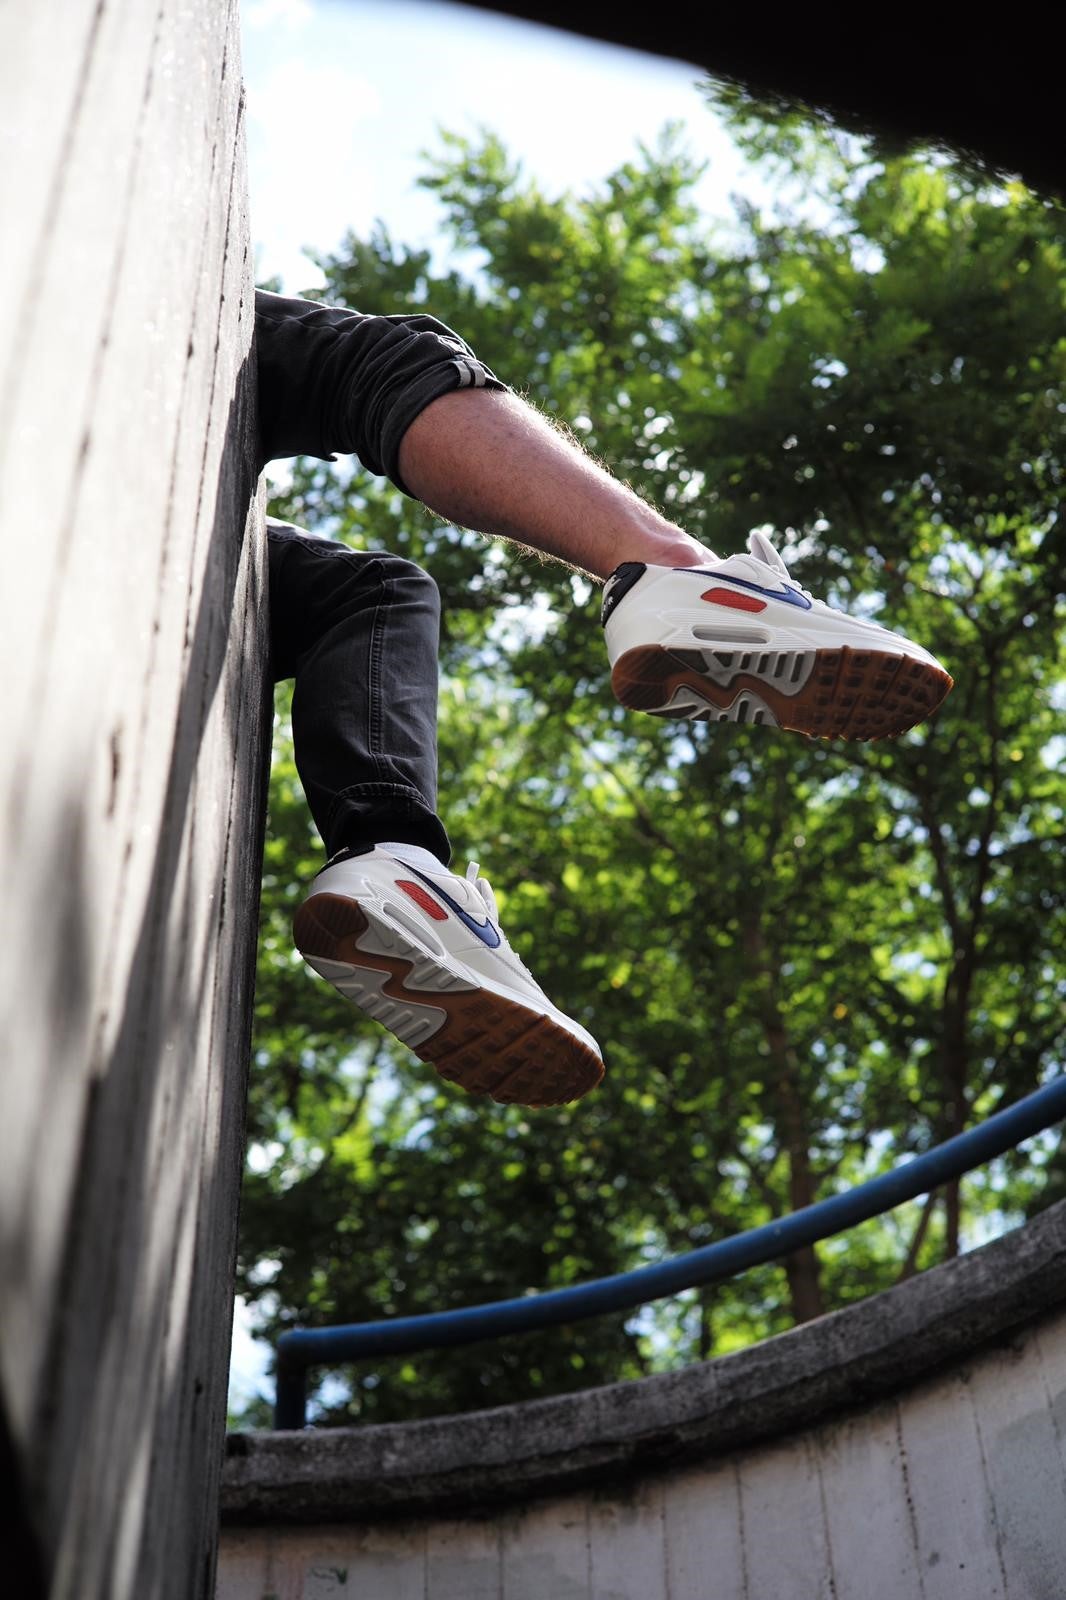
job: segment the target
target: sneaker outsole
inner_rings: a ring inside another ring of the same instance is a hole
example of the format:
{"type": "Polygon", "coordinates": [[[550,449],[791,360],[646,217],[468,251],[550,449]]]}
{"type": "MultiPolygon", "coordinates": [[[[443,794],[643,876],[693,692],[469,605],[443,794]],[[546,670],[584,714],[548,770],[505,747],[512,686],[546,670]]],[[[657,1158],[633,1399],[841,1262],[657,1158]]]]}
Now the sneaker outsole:
{"type": "Polygon", "coordinates": [[[901,654],[849,648],[778,650],[742,649],[670,650],[660,645],[646,645],[626,651],[613,666],[611,683],[615,696],[626,708],[691,720],[730,721],[777,726],[814,737],[871,740],[898,735],[928,718],[940,706],[954,682],[942,668],[901,654]]]}
{"type": "Polygon", "coordinates": [[[381,1023],[444,1078],[472,1094],[487,1096],[500,1103],[544,1107],[570,1103],[592,1090],[603,1078],[603,1063],[594,1051],[554,1020],[471,980],[460,978],[394,926],[370,915],[358,901],[322,892],[313,896],[297,910],[293,927],[295,944],[309,964],[346,997],[381,1023]],[[373,950],[359,947],[371,931],[373,950]]]}

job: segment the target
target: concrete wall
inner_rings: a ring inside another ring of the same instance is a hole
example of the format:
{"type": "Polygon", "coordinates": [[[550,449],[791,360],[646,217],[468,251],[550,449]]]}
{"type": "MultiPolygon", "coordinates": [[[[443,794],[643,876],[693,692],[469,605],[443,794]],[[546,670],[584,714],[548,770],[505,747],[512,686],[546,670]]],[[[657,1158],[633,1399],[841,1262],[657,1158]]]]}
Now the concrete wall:
{"type": "Polygon", "coordinates": [[[212,1590],[259,865],[262,685],[260,520],[249,453],[251,301],[236,0],[5,0],[0,6],[0,517],[4,566],[0,674],[4,711],[0,877],[0,1267],[3,1302],[0,1373],[8,1462],[24,1516],[14,1537],[36,1544],[48,1593],[58,1597],[201,1596],[212,1590]]]}
{"type": "Polygon", "coordinates": [[[1066,1204],[994,1245],[753,1349],[673,1374],[544,1402],[401,1426],[233,1437],[225,1471],[218,1600],[725,1600],[1061,1600],[1066,1593],[1066,1204]]]}
{"type": "Polygon", "coordinates": [[[893,1402],[751,1451],[732,1453],[704,1467],[637,1480],[620,1493],[555,1498],[479,1521],[431,1518],[363,1526],[226,1531],[220,1566],[219,1600],[572,1600],[1060,1600],[1066,1592],[1066,1316],[893,1402]],[[1054,1415],[1047,1406],[1048,1389],[1058,1400],[1054,1415]]]}

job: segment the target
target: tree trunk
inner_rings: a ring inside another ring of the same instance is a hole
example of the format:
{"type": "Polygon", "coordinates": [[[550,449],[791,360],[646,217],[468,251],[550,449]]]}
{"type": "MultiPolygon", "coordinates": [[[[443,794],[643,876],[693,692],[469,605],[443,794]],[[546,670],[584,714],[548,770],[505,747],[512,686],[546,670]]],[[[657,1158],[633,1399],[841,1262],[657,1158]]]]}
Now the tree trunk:
{"type": "MultiPolygon", "coordinates": [[[[810,1157],[810,1132],[808,1112],[796,1054],[790,1042],[777,997],[776,969],[759,923],[753,917],[744,928],[745,948],[758,984],[760,1013],[770,1060],[770,1078],[776,1091],[775,1120],[788,1163],[789,1208],[792,1212],[808,1206],[815,1201],[817,1184],[810,1157]]],[[[794,1320],[799,1323],[821,1316],[825,1310],[820,1281],[820,1265],[816,1249],[810,1245],[786,1258],[785,1265],[794,1320]]]]}
{"type": "MultiPolygon", "coordinates": [[[[941,1061],[945,1095],[944,1128],[945,1137],[953,1137],[965,1130],[969,1114],[968,1084],[969,1080],[969,1059],[967,1022],[972,973],[972,939],[966,950],[956,953],[951,975],[946,986],[943,1006],[944,1026],[941,1061]]],[[[961,1227],[961,1180],[955,1178],[945,1186],[945,1258],[952,1259],[959,1255],[961,1227]]]]}

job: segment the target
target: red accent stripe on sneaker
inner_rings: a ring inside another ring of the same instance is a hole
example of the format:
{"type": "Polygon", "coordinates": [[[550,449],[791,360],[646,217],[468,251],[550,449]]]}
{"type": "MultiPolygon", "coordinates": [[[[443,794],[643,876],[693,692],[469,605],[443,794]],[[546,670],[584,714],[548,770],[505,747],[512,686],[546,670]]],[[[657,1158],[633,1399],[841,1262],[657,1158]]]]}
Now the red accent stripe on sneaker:
{"type": "Polygon", "coordinates": [[[395,880],[397,886],[410,896],[419,906],[424,911],[435,920],[447,920],[448,912],[431,897],[429,893],[418,884],[405,880],[395,880]]]}
{"type": "Polygon", "coordinates": [[[767,603],[752,595],[746,595],[722,588],[713,588],[700,595],[703,600],[730,608],[750,612],[760,612],[767,608],[767,603]]]}

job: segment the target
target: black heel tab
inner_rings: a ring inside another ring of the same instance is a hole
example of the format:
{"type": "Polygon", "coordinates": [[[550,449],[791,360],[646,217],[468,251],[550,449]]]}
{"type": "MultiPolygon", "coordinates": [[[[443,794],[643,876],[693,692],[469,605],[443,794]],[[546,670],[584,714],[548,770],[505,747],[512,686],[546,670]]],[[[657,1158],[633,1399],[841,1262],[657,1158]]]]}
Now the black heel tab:
{"type": "Polygon", "coordinates": [[[605,586],[601,610],[601,625],[605,625],[618,604],[646,572],[646,564],[639,562],[624,562],[610,575],[605,586]]]}

